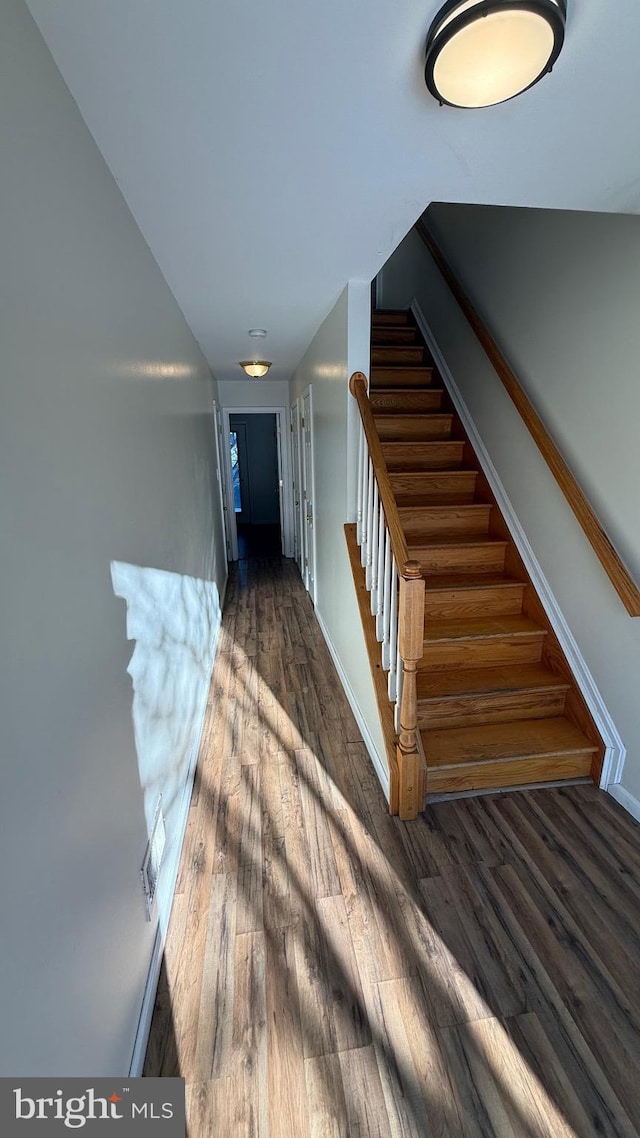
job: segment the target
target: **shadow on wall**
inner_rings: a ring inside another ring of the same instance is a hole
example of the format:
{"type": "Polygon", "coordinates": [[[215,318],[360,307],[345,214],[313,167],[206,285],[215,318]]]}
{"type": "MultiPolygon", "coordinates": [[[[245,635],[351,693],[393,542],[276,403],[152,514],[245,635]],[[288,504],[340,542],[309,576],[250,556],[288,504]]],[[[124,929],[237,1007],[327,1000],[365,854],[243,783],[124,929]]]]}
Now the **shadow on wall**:
{"type": "Polygon", "coordinates": [[[179,854],[180,835],[188,807],[193,772],[206,705],[216,642],[221,620],[221,601],[216,583],[171,572],[112,561],[111,572],[114,593],[125,600],[127,606],[126,637],[136,642],[127,670],[133,681],[132,715],[140,783],[143,793],[147,835],[151,836],[160,794],[166,829],[166,841],[157,897],[159,918],[164,932],[171,907],[173,874],[169,869],[179,854]]]}

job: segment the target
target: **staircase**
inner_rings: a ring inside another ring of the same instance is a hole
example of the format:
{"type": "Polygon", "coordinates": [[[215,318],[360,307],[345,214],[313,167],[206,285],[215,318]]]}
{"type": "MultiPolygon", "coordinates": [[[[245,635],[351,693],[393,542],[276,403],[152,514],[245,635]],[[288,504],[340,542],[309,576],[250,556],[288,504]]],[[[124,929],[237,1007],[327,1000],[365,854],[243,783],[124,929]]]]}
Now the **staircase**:
{"type": "Polygon", "coordinates": [[[418,724],[427,765],[427,795],[524,785],[587,777],[598,780],[604,752],[603,744],[469,442],[410,313],[377,311],[372,316],[370,391],[369,397],[410,557],[419,563],[426,582],[424,652],[417,674],[418,724]]]}

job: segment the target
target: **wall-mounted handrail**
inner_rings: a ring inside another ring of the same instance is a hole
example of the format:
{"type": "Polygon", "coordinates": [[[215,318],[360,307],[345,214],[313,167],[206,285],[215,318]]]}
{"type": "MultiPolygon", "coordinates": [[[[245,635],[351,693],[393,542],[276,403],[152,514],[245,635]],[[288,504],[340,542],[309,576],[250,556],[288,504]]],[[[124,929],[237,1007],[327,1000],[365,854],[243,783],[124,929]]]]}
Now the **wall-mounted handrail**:
{"type": "Polygon", "coordinates": [[[516,376],[484,324],[449,263],[424,221],[420,218],[415,227],[448,285],[506,390],[516,407],[584,531],[598,558],[630,616],[640,616],[640,589],[616,549],[540,417],[522,388],[516,376]]]}
{"type": "Polygon", "coordinates": [[[376,636],[381,646],[381,665],[388,674],[388,694],[395,707],[397,786],[391,786],[391,802],[398,802],[398,812],[402,818],[414,818],[424,804],[426,772],[418,728],[416,670],[423,653],[424,635],[425,584],[419,563],[410,557],[367,389],[367,381],[364,373],[356,372],[351,377],[349,386],[360,411],[358,481],[357,536],[366,583],[371,599],[371,613],[375,618],[376,636]]]}

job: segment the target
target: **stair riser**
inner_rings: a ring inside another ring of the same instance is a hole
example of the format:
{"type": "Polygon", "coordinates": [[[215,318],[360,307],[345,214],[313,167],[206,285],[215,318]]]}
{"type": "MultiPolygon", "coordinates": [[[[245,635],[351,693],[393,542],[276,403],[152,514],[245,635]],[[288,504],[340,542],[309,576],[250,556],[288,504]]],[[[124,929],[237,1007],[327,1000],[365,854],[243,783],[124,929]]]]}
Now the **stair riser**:
{"type": "Polygon", "coordinates": [[[476,477],[473,472],[469,477],[464,473],[443,477],[419,473],[419,475],[396,475],[392,473],[391,482],[397,503],[401,506],[410,505],[415,502],[425,505],[444,505],[449,502],[455,502],[460,504],[473,502],[476,489],[476,477]]]}
{"type": "Polygon", "coordinates": [[[405,368],[393,367],[371,366],[371,388],[381,387],[386,388],[396,387],[405,388],[421,388],[430,386],[433,382],[433,369],[426,367],[405,368]]]}
{"type": "Polygon", "coordinates": [[[434,536],[447,536],[466,535],[475,537],[486,536],[488,531],[491,506],[471,505],[467,507],[432,508],[427,507],[401,508],[400,519],[403,530],[408,540],[415,544],[420,544],[420,537],[427,539],[434,536]]]}
{"type": "Polygon", "coordinates": [[[578,752],[567,755],[554,755],[541,758],[504,760],[479,764],[456,765],[455,769],[451,768],[429,768],[427,776],[427,795],[524,785],[534,783],[590,776],[592,756],[590,752],[578,752]]]}
{"type": "Polygon", "coordinates": [[[432,470],[448,470],[457,468],[462,464],[464,444],[456,441],[433,442],[427,446],[417,443],[383,444],[383,451],[389,472],[417,473],[432,470]]]}
{"type": "Polygon", "coordinates": [[[516,615],[521,613],[525,585],[517,586],[496,586],[492,588],[442,590],[431,594],[427,589],[425,600],[425,621],[438,619],[476,617],[499,615],[516,615]]]}
{"type": "Polygon", "coordinates": [[[411,546],[409,550],[410,557],[418,561],[424,575],[454,572],[459,573],[500,572],[504,570],[505,547],[500,544],[475,547],[440,546],[428,550],[424,547],[411,546]]]}
{"type": "Polygon", "coordinates": [[[404,344],[411,345],[417,341],[417,330],[413,327],[389,326],[380,326],[372,328],[372,333],[371,340],[373,345],[379,345],[404,344]]]}
{"type": "Polygon", "coordinates": [[[535,663],[541,660],[543,636],[515,637],[506,635],[505,637],[493,637],[489,639],[466,640],[431,643],[425,645],[425,653],[418,665],[419,671],[443,671],[451,668],[460,669],[487,666],[495,666],[512,664],[535,663]]]}
{"type": "Polygon", "coordinates": [[[385,346],[372,346],[371,351],[371,365],[381,365],[404,366],[423,363],[425,359],[425,349],[419,346],[397,344],[389,347],[385,346]]]}
{"type": "Polygon", "coordinates": [[[376,327],[404,325],[408,325],[409,319],[408,311],[396,311],[386,312],[372,312],[372,326],[376,327]]]}
{"type": "Polygon", "coordinates": [[[384,441],[420,440],[448,438],[451,432],[452,416],[448,415],[419,416],[409,417],[405,419],[394,416],[376,416],[376,425],[380,439],[384,441]]]}
{"type": "Polygon", "coordinates": [[[564,713],[565,690],[545,692],[515,692],[422,701],[418,705],[418,721],[420,729],[454,728],[479,724],[505,722],[527,719],[555,717],[564,713]]]}
{"type": "Polygon", "coordinates": [[[373,391],[371,392],[370,401],[374,413],[385,411],[398,414],[426,413],[439,410],[442,406],[443,390],[435,388],[431,390],[401,393],[401,392],[391,394],[373,391]]]}

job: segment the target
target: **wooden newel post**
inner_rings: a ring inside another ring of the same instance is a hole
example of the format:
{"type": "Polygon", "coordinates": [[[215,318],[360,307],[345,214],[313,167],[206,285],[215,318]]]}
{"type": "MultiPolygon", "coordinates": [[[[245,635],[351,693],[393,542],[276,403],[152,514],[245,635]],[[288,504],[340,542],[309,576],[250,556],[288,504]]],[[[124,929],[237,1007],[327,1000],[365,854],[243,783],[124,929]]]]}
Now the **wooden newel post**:
{"type": "Polygon", "coordinates": [[[424,805],[425,791],[425,773],[421,751],[418,745],[417,692],[417,665],[423,656],[425,584],[419,563],[415,561],[407,561],[403,566],[399,584],[399,622],[398,629],[400,657],[402,661],[403,677],[400,707],[400,731],[397,750],[399,774],[399,816],[404,819],[415,818],[424,805]]]}

